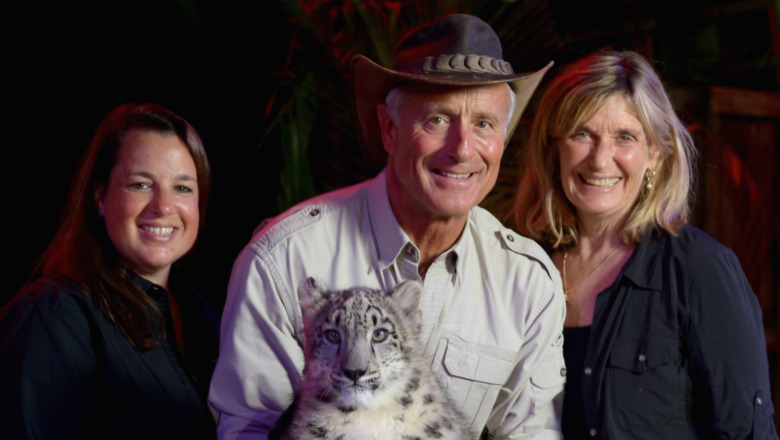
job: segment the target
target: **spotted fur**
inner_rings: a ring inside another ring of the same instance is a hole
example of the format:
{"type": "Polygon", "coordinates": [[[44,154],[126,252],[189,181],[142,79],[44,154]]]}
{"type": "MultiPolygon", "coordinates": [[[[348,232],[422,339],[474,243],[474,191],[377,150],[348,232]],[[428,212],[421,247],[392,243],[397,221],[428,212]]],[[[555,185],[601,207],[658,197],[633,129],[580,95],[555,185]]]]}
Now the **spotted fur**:
{"type": "Polygon", "coordinates": [[[309,278],[299,291],[305,323],[305,355],[304,382],[297,398],[295,414],[284,438],[297,440],[432,439],[456,440],[476,438],[464,422],[463,418],[446,397],[421,353],[417,339],[420,317],[422,284],[408,280],[389,293],[365,288],[356,288],[340,291],[328,291],[314,280],[309,278]]]}

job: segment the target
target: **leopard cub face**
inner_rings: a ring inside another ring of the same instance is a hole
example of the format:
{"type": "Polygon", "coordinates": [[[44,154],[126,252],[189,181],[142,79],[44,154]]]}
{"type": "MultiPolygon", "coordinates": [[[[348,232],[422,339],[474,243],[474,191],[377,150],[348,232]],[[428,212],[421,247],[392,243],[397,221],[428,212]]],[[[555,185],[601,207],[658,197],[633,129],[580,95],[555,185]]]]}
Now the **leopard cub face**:
{"type": "Polygon", "coordinates": [[[293,407],[293,416],[282,438],[286,440],[350,440],[361,439],[386,440],[435,438],[443,440],[461,440],[477,438],[459,411],[451,402],[433,374],[429,360],[423,354],[417,340],[420,323],[420,305],[423,292],[422,284],[415,281],[404,282],[388,293],[363,287],[330,291],[310,278],[298,289],[304,320],[304,378],[293,407]]]}
{"type": "Polygon", "coordinates": [[[363,288],[359,288],[337,291],[327,291],[319,283],[310,279],[302,296],[305,325],[305,345],[307,387],[316,384],[318,396],[324,401],[332,402],[345,411],[367,406],[373,399],[381,399],[383,394],[392,392],[404,383],[399,383],[411,367],[410,351],[417,343],[415,338],[419,324],[419,305],[422,289],[420,283],[405,283],[389,293],[363,288]]]}

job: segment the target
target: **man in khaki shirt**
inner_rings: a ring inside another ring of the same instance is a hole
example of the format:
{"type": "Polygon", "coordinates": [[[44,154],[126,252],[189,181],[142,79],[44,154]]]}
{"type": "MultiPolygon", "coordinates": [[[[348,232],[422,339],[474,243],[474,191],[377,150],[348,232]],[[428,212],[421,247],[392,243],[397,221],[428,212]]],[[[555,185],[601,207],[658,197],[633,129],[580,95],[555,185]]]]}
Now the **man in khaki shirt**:
{"type": "Polygon", "coordinates": [[[561,334],[565,309],[559,275],[541,247],[503,227],[492,215],[477,206],[495,184],[503,150],[528,100],[549,66],[530,74],[515,74],[501,55],[500,41],[485,22],[470,15],[451,15],[411,31],[397,45],[392,69],[386,69],[359,55],[353,60],[356,107],[366,157],[387,165],[374,179],[303,202],[263,225],[235,261],[224,312],[220,357],[212,380],[209,401],[218,423],[219,438],[266,438],[290,404],[301,382],[303,365],[301,313],[296,293],[299,283],[312,276],[334,289],[362,286],[389,290],[404,280],[415,279],[424,283],[420,339],[438,377],[475,432],[489,433],[492,438],[560,438],[560,407],[565,376],[561,334]]]}

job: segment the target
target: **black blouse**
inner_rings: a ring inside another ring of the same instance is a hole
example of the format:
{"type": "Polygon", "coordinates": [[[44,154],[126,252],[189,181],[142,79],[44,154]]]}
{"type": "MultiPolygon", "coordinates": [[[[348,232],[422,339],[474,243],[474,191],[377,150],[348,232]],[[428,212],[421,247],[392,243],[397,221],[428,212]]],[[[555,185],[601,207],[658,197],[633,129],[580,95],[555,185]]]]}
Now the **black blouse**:
{"type": "Polygon", "coordinates": [[[585,355],[591,326],[583,327],[567,327],[563,328],[564,342],[563,351],[567,371],[562,416],[562,431],[566,440],[576,440],[589,439],[582,392],[582,383],[585,355]]]}
{"type": "Polygon", "coordinates": [[[182,321],[186,361],[178,348],[171,323],[168,291],[137,275],[133,281],[159,305],[165,317],[168,337],[160,348],[145,352],[136,351],[115,325],[106,319],[94,302],[69,280],[42,278],[30,285],[0,319],[0,424],[3,438],[41,438],[45,439],[108,438],[114,439],[215,438],[215,425],[206,405],[207,388],[217,355],[219,325],[217,315],[197,292],[177,295],[182,321]]]}
{"type": "MultiPolygon", "coordinates": [[[[677,236],[649,230],[612,286],[598,295],[584,360],[580,367],[583,406],[574,411],[584,413],[586,426],[577,438],[622,439],[675,439],[734,438],[777,439],[770,390],[766,345],[760,308],[736,257],[732,252],[698,229],[686,225],[677,236]]],[[[570,418],[572,413],[564,413],[563,420],[570,418]]]]}

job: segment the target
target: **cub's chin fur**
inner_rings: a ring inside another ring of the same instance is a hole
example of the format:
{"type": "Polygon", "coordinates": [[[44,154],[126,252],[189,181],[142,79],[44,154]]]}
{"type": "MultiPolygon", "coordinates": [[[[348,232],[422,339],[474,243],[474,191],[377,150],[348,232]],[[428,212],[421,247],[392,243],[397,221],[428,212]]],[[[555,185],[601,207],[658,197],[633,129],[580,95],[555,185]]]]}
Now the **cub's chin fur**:
{"type": "Polygon", "coordinates": [[[305,325],[305,356],[304,381],[296,401],[296,408],[291,424],[282,438],[291,440],[324,439],[345,440],[384,439],[390,440],[431,438],[453,440],[476,438],[441,388],[421,352],[417,339],[420,317],[419,307],[422,295],[422,284],[412,281],[404,282],[390,292],[359,288],[336,291],[328,291],[313,279],[308,279],[299,290],[305,325]]]}

